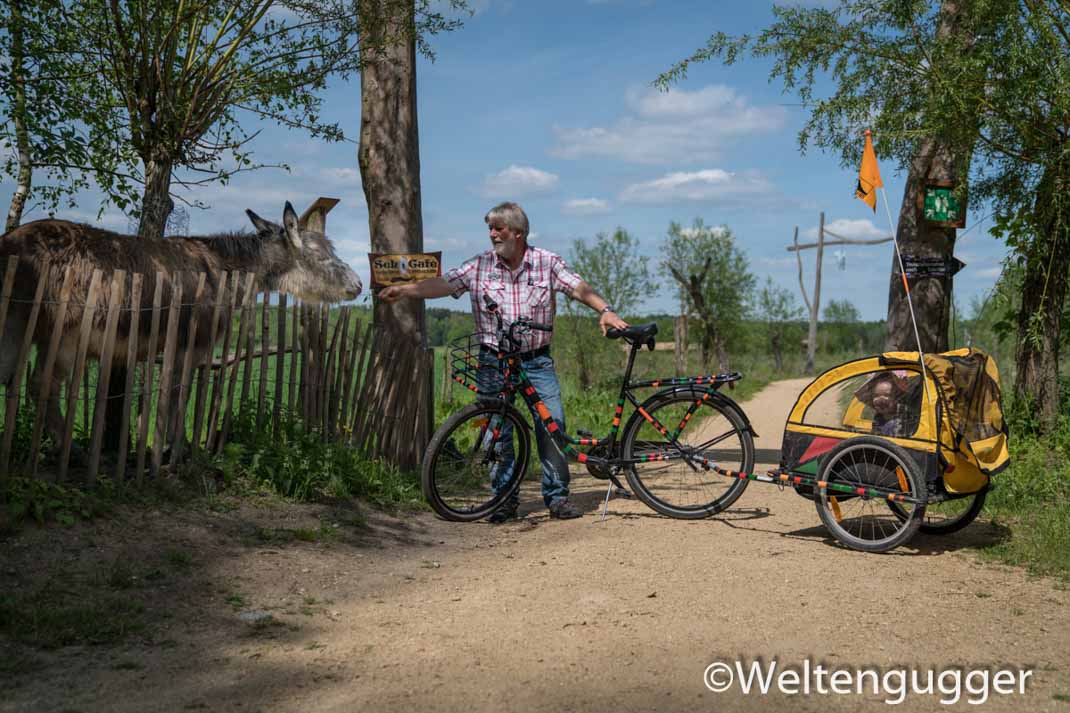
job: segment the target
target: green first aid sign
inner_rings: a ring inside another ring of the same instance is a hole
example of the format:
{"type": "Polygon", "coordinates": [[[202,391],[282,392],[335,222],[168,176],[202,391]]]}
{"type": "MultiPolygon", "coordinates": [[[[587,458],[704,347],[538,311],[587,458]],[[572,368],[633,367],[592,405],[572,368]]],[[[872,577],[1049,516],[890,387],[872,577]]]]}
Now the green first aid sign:
{"type": "Polygon", "coordinates": [[[922,192],[921,201],[922,215],[925,221],[945,227],[965,228],[965,206],[961,204],[954,194],[954,185],[936,185],[932,183],[926,183],[922,192]]]}

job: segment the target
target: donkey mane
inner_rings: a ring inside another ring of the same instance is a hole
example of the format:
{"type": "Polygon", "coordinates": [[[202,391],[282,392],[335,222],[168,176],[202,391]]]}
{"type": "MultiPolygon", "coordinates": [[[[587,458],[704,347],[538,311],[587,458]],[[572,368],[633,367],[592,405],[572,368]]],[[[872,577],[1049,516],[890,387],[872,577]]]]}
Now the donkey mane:
{"type": "Polygon", "coordinates": [[[243,232],[230,232],[199,236],[184,236],[177,238],[202,243],[205,248],[227,261],[236,260],[243,262],[248,262],[263,256],[266,241],[255,233],[242,231],[243,232]]]}

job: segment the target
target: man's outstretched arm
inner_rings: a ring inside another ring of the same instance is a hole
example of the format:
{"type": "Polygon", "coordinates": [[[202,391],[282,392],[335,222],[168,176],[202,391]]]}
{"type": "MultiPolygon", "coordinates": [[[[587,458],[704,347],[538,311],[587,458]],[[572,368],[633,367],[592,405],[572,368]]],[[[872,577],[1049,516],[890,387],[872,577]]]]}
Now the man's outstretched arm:
{"type": "Polygon", "coordinates": [[[457,289],[444,279],[439,276],[422,281],[403,285],[395,285],[385,288],[378,292],[377,299],[387,303],[392,303],[404,298],[428,299],[449,296],[457,289]]]}
{"type": "Polygon", "coordinates": [[[628,324],[613,311],[602,311],[609,304],[585,281],[581,280],[572,293],[572,297],[582,302],[600,313],[600,326],[604,336],[610,327],[621,329],[627,328],[628,324]]]}

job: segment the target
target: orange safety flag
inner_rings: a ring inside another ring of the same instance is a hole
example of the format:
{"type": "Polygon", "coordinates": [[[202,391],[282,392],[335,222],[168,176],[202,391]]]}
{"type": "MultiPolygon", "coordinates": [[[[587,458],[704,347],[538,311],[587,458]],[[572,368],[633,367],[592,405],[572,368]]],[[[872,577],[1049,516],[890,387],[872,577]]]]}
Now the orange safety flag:
{"type": "Polygon", "coordinates": [[[868,129],[865,133],[865,144],[856,190],[856,197],[864,202],[876,212],[876,189],[883,186],[877,161],[870,136],[870,132],[868,129]]]}

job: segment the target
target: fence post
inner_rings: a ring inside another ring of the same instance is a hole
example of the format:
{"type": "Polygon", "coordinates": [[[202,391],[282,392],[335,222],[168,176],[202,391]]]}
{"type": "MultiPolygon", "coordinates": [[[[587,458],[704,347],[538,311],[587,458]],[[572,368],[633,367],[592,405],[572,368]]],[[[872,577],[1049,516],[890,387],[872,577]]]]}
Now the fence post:
{"type": "Polygon", "coordinates": [[[215,301],[210,328],[209,340],[202,363],[198,370],[198,379],[194,410],[194,422],[191,446],[195,452],[200,446],[209,382],[213,381],[215,374],[213,367],[215,349],[219,334],[219,323],[226,300],[226,292],[228,273],[224,271],[216,275],[216,288],[215,301]]]}
{"type": "Polygon", "coordinates": [[[342,437],[343,442],[348,441],[353,433],[349,430],[350,420],[349,415],[352,392],[358,375],[354,373],[358,363],[358,350],[361,324],[359,320],[353,319],[354,325],[352,343],[347,354],[347,362],[345,368],[345,375],[343,383],[342,401],[338,418],[339,423],[338,427],[342,437]]]}
{"type": "Polygon", "coordinates": [[[279,299],[277,307],[277,351],[275,365],[275,377],[274,400],[272,411],[272,433],[279,434],[280,418],[283,401],[286,353],[286,337],[287,293],[279,293],[279,299]]]}
{"type": "Polygon", "coordinates": [[[93,483],[97,477],[103,440],[104,421],[106,410],[112,360],[114,356],[115,339],[118,319],[122,304],[126,280],[126,271],[116,269],[113,274],[105,327],[103,347],[100,357],[99,377],[97,384],[97,396],[94,409],[89,456],[86,477],[86,482],[93,483]]]}
{"type": "MultiPolygon", "coordinates": [[[[40,439],[47,416],[48,407],[51,402],[54,370],[73,284],[74,273],[71,267],[67,267],[65,273],[48,348],[41,383],[42,387],[38,395],[33,434],[31,439],[30,462],[31,477],[36,477],[39,458],[40,439]]],[[[58,390],[54,397],[58,401],[61,395],[58,390]]],[[[2,325],[0,325],[0,334],[4,334],[2,325]]]]}
{"type": "Polygon", "coordinates": [[[171,290],[164,353],[159,386],[150,472],[151,477],[156,478],[162,463],[163,451],[166,446],[167,436],[170,431],[168,420],[175,356],[177,345],[177,331],[183,291],[181,273],[171,273],[171,290]]]}
{"type": "Polygon", "coordinates": [[[126,379],[124,387],[115,477],[117,487],[123,487],[128,448],[131,407],[135,382],[135,374],[137,363],[138,337],[140,318],[143,275],[139,273],[132,273],[132,279],[130,303],[131,307],[130,326],[127,341],[126,379]]]}
{"type": "Polygon", "coordinates": [[[256,421],[258,431],[262,428],[265,418],[265,408],[267,387],[268,359],[270,336],[269,314],[270,294],[266,289],[263,293],[261,312],[261,329],[260,340],[261,344],[257,401],[257,412],[256,421]]]}
{"type": "Polygon", "coordinates": [[[219,436],[219,440],[214,444],[217,450],[222,450],[226,442],[233,414],[233,400],[235,384],[241,360],[239,353],[246,341],[249,324],[246,318],[250,299],[254,293],[255,279],[254,273],[248,272],[244,293],[241,301],[238,336],[234,358],[234,364],[230,376],[225,385],[225,406],[222,426],[219,436]]]}
{"type": "Polygon", "coordinates": [[[193,302],[191,308],[185,349],[182,362],[178,401],[174,408],[175,422],[168,427],[171,434],[172,448],[170,463],[174,465],[180,462],[185,443],[189,395],[191,383],[193,358],[196,347],[196,336],[203,307],[202,301],[207,273],[200,272],[193,302]]]}
{"type": "Polygon", "coordinates": [[[362,445],[358,438],[358,433],[363,421],[363,416],[366,412],[364,399],[367,386],[367,381],[366,377],[368,364],[371,360],[371,354],[375,353],[372,343],[373,322],[369,321],[364,333],[363,341],[355,377],[360,379],[359,386],[354,381],[354,404],[350,432],[350,439],[358,448],[362,445]]]}
{"type": "Polygon", "coordinates": [[[149,436],[148,431],[151,414],[152,397],[155,374],[155,361],[159,335],[159,330],[162,307],[162,296],[166,273],[158,271],[155,275],[155,281],[149,340],[143,367],[141,404],[138,416],[138,434],[137,441],[136,474],[139,485],[143,482],[146,457],[146,450],[149,436]]]}
{"type": "Polygon", "coordinates": [[[78,346],[70,388],[67,395],[67,407],[63,440],[61,448],[58,479],[62,481],[66,479],[69,466],[69,459],[72,445],[74,420],[76,412],[76,402],[79,391],[79,387],[85,368],[85,361],[94,313],[96,306],[96,299],[102,277],[102,270],[96,269],[92,274],[89,290],[83,312],[78,346]]]}
{"type": "Polygon", "coordinates": [[[217,425],[222,407],[222,399],[227,383],[226,377],[229,364],[231,338],[233,331],[233,320],[237,311],[238,299],[241,288],[241,271],[232,271],[230,275],[229,307],[226,312],[220,365],[214,374],[212,388],[211,403],[206,427],[205,450],[209,453],[213,452],[218,433],[217,425]]]}
{"type": "Polygon", "coordinates": [[[10,453],[12,447],[20,396],[22,378],[27,366],[45,287],[49,276],[49,265],[45,263],[42,270],[42,274],[36,288],[32,307],[17,357],[16,368],[7,394],[5,420],[5,430],[0,448],[0,480],[7,478],[9,473],[10,453]]]}
{"type": "Polygon", "coordinates": [[[298,410],[296,388],[299,381],[298,355],[301,343],[300,336],[301,327],[300,323],[301,305],[299,300],[295,300],[291,320],[291,342],[290,369],[287,387],[288,387],[287,405],[291,416],[298,410]]]}

